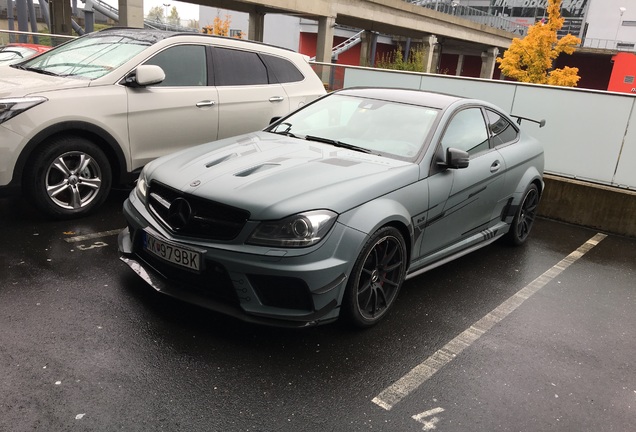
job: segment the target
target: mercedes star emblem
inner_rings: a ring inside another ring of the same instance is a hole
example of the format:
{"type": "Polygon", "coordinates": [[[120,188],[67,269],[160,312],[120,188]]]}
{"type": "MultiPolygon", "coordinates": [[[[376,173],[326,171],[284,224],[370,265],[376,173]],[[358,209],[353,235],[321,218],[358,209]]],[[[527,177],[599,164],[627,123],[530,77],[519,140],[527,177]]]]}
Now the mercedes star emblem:
{"type": "Polygon", "coordinates": [[[179,197],[172,202],[169,208],[168,222],[175,230],[179,230],[184,228],[188,223],[192,216],[192,210],[190,205],[186,199],[179,197]]]}

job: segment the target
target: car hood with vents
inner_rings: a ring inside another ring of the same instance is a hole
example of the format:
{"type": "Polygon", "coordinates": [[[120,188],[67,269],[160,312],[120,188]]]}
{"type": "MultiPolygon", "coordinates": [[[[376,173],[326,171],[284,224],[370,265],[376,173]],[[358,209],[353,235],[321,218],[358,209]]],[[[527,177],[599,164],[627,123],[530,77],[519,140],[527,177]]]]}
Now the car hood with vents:
{"type": "Polygon", "coordinates": [[[167,156],[150,163],[145,172],[152,191],[152,182],[158,182],[182,192],[249,211],[252,220],[269,220],[278,219],[303,211],[318,209],[327,209],[340,213],[419,180],[419,167],[412,163],[336,147],[331,145],[263,132],[256,132],[206,144],[167,156]]]}

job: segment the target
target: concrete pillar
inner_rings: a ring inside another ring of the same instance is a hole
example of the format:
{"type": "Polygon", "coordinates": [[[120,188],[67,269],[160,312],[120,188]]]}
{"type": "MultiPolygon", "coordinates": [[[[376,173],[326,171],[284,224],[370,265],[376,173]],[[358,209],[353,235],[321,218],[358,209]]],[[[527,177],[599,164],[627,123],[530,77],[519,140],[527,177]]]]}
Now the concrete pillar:
{"type": "Polygon", "coordinates": [[[463,54],[459,54],[458,57],[458,61],[457,63],[455,75],[460,77],[463,69],[464,56],[463,54]]]}
{"type": "Polygon", "coordinates": [[[377,54],[377,47],[378,33],[376,32],[372,32],[371,37],[371,49],[369,58],[370,60],[370,65],[371,67],[375,67],[376,60],[377,54]]]}
{"type": "Polygon", "coordinates": [[[248,33],[248,40],[263,42],[264,38],[264,20],[265,14],[257,11],[249,12],[248,33]]]}
{"type": "Polygon", "coordinates": [[[430,57],[431,55],[429,73],[439,73],[439,69],[441,60],[442,50],[442,38],[437,38],[436,36],[432,36],[435,42],[430,45],[430,57]]]}
{"type": "Polygon", "coordinates": [[[119,26],[139,28],[144,28],[144,17],[143,0],[119,0],[118,6],[119,18],[119,26]]]}
{"type": "Polygon", "coordinates": [[[482,62],[480,78],[492,79],[496,63],[496,59],[499,53],[499,49],[496,47],[492,47],[485,51],[481,54],[482,62]]]}
{"type": "Polygon", "coordinates": [[[335,17],[320,17],[318,20],[318,32],[317,37],[316,60],[318,62],[331,63],[331,56],[333,45],[333,39],[335,23],[335,17]]]}
{"type": "Polygon", "coordinates": [[[429,73],[434,73],[433,67],[437,63],[433,63],[435,47],[437,40],[436,36],[432,35],[424,38],[423,41],[424,56],[423,61],[423,66],[424,72],[429,73]]]}
{"type": "Polygon", "coordinates": [[[369,62],[371,46],[372,36],[371,31],[366,31],[361,34],[361,42],[360,55],[359,66],[366,67],[370,67],[370,60],[369,62]]]}
{"type": "Polygon", "coordinates": [[[51,34],[72,35],[71,14],[71,7],[70,2],[63,0],[51,0],[49,3],[49,11],[51,19],[51,34]]]}

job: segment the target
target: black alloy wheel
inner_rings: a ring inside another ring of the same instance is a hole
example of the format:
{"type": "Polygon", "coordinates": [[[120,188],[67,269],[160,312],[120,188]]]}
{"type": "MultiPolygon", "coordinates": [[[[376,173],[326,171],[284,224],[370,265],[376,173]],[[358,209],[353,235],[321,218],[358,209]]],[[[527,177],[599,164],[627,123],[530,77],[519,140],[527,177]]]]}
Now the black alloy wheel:
{"type": "Polygon", "coordinates": [[[394,303],[405,277],[407,254],[405,242],[399,230],[393,227],[384,227],[377,231],[367,242],[355,264],[348,284],[344,305],[346,313],[355,326],[368,327],[373,325],[383,318],[394,303]]]}
{"type": "Polygon", "coordinates": [[[536,218],[540,197],[537,186],[535,184],[531,184],[526,191],[524,195],[521,203],[516,213],[509,231],[507,237],[510,243],[514,245],[520,245],[526,242],[536,218]]]}

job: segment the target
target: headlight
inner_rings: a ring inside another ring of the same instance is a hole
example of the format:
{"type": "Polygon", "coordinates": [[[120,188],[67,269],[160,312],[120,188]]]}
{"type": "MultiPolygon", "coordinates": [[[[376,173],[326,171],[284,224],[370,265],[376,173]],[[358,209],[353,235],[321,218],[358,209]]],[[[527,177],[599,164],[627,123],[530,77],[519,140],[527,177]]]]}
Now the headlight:
{"type": "Polygon", "coordinates": [[[266,221],[261,223],[254,231],[249,238],[247,242],[251,244],[267,246],[284,247],[307,247],[315,244],[321,241],[329,231],[337,219],[337,214],[328,210],[318,210],[298,214],[276,221],[266,221]]]}
{"type": "Polygon", "coordinates": [[[24,98],[14,98],[0,99],[0,124],[31,108],[40,104],[48,100],[47,98],[41,97],[26,97],[24,98]]]}
{"type": "Polygon", "coordinates": [[[138,178],[135,189],[137,196],[144,202],[146,201],[147,191],[148,185],[146,175],[146,171],[147,170],[143,169],[138,178]]]}

